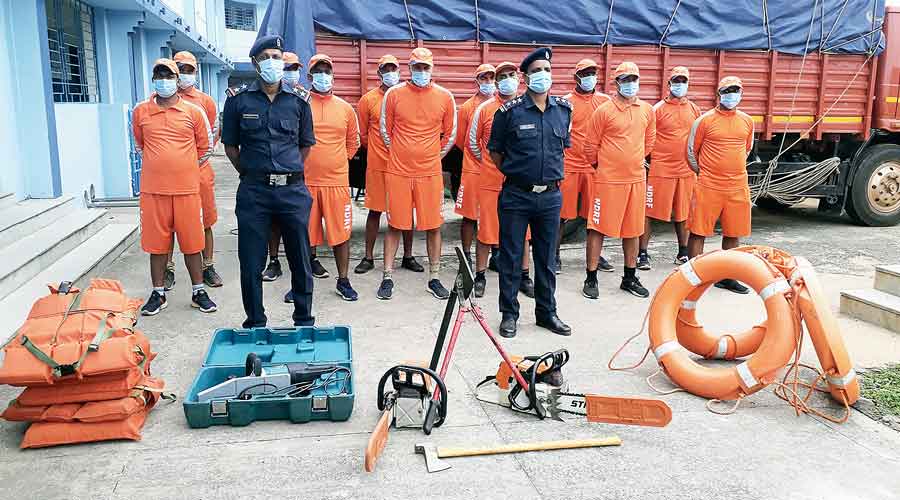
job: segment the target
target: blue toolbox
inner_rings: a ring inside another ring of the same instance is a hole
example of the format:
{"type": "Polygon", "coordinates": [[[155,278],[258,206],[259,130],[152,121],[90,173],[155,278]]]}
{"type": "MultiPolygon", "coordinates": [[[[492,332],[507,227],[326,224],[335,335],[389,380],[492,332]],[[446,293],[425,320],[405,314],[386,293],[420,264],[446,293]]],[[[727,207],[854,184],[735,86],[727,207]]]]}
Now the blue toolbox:
{"type": "Polygon", "coordinates": [[[213,425],[245,426],[257,420],[289,420],[295,423],[317,420],[345,421],[351,416],[354,402],[352,370],[351,329],[347,326],[320,327],[219,329],[214,334],[199,372],[184,399],[183,408],[190,428],[204,428],[213,425]]]}

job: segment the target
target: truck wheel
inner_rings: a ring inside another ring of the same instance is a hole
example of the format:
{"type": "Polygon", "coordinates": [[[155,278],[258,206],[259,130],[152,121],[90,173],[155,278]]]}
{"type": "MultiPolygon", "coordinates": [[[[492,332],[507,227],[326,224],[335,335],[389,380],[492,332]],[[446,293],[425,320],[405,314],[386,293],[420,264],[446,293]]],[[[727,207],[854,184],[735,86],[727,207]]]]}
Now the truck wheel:
{"type": "Polygon", "coordinates": [[[845,207],[851,218],[866,226],[890,226],[900,224],[900,146],[889,144],[883,144],[872,147],[864,153],[854,177],[850,191],[850,198],[845,207]]]}

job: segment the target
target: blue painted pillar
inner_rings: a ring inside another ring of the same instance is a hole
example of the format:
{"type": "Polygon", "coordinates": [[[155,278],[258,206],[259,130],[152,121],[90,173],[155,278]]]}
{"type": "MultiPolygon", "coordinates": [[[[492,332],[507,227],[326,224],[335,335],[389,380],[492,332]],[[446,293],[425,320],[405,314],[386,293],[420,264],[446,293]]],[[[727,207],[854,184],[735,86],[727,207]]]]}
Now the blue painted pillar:
{"type": "Polygon", "coordinates": [[[98,8],[94,8],[95,34],[101,99],[103,103],[127,104],[131,105],[137,102],[137,96],[134,95],[132,83],[135,74],[131,48],[131,39],[128,33],[133,33],[144,17],[143,12],[113,10],[98,8]]]}

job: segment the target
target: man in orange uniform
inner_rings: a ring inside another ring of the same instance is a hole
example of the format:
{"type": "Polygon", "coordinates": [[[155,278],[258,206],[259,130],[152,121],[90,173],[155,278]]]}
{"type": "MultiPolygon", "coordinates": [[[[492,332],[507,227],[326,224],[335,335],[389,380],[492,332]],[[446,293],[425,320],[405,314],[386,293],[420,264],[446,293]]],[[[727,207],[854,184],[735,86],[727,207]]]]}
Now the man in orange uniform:
{"type": "Polygon", "coordinates": [[[205,246],[200,189],[200,168],[211,153],[212,131],[204,110],[177,94],[178,65],[171,59],[159,59],[154,64],[152,72],[154,91],[150,98],[135,107],[132,116],[132,130],[136,145],[142,156],[140,207],[142,249],[150,254],[153,291],[141,310],[143,315],[151,316],[157,314],[167,306],[164,276],[169,253],[176,234],[192,283],[192,306],[204,312],[213,312],[217,308],[204,290],[202,252],[205,246]]]}
{"type": "MultiPolygon", "coordinates": [[[[590,217],[591,207],[593,200],[593,186],[595,182],[595,170],[591,162],[584,154],[584,145],[589,124],[594,111],[602,104],[611,99],[606,94],[596,91],[598,66],[592,59],[583,59],[575,66],[574,79],[576,83],[575,90],[564,96],[573,105],[571,139],[572,147],[565,150],[564,168],[565,176],[560,185],[562,200],[560,225],[579,216],[587,221],[590,217]]],[[[608,272],[613,272],[613,267],[600,255],[598,269],[608,272]]],[[[562,236],[561,230],[556,255],[557,264],[556,273],[560,274],[561,264],[559,249],[562,236]]]]}
{"type": "Polygon", "coordinates": [[[583,296],[596,300],[599,296],[596,272],[604,237],[621,237],[625,262],[624,273],[620,288],[636,296],[646,298],[649,293],[636,276],[636,263],[640,236],[644,229],[646,189],[644,158],[653,149],[656,133],[655,116],[651,106],[637,97],[639,86],[639,70],[636,64],[625,61],[616,68],[614,75],[617,92],[613,98],[596,109],[590,123],[584,149],[586,157],[591,159],[597,170],[593,204],[588,222],[587,276],[584,283],[583,296]]]}
{"type": "MultiPolygon", "coordinates": [[[[366,162],[366,192],[365,205],[368,210],[365,233],[365,256],[354,269],[355,274],[363,274],[374,269],[374,248],[380,227],[381,215],[386,209],[385,171],[388,163],[388,151],[381,136],[380,127],[381,108],[385,93],[390,88],[398,84],[400,80],[399,63],[396,57],[388,54],[381,57],[378,62],[378,73],[382,84],[362,96],[357,106],[359,117],[361,145],[367,149],[366,162]]],[[[412,254],[412,230],[402,231],[403,241],[403,256],[400,267],[416,272],[424,272],[424,268],[420,265],[412,254]]]]}
{"type": "MultiPolygon", "coordinates": [[[[305,180],[313,200],[310,212],[309,235],[311,254],[315,256],[315,247],[323,243],[323,222],[328,244],[332,247],[338,272],[336,292],[345,301],[356,301],[359,295],[352,287],[348,278],[349,258],[349,242],[352,230],[352,209],[349,185],[349,159],[353,157],[360,145],[357,117],[351,105],[333,94],[333,60],[325,54],[316,54],[308,61],[309,75],[312,84],[310,104],[312,111],[316,142],[305,162],[305,180]]],[[[292,296],[289,291],[284,301],[292,303],[292,296]]]]}
{"type": "MultiPolygon", "coordinates": [[[[751,235],[751,205],[746,166],[746,159],[753,147],[754,135],[754,125],[751,117],[736,108],[742,98],[742,82],[738,77],[728,76],[720,81],[718,87],[719,102],[718,106],[699,117],[692,125],[687,143],[687,155],[690,166],[698,175],[698,182],[694,189],[689,220],[689,256],[694,257],[703,253],[705,238],[713,235],[716,221],[720,221],[722,229],[722,249],[730,249],[738,246],[740,237],[751,235]]],[[[743,294],[749,293],[749,289],[733,279],[726,279],[716,283],[716,287],[743,294]]]]}
{"type": "Polygon", "coordinates": [[[479,170],[479,162],[467,146],[469,141],[466,133],[470,127],[475,109],[493,96],[496,91],[495,76],[495,68],[489,64],[482,64],[475,71],[475,82],[478,86],[478,92],[467,100],[458,110],[458,133],[456,139],[456,145],[463,153],[461,182],[457,193],[455,208],[455,212],[464,218],[460,227],[462,250],[471,264],[470,250],[475,234],[479,210],[478,202],[479,170]]]}
{"type": "Polygon", "coordinates": [[[686,221],[688,217],[692,192],[697,177],[688,165],[685,152],[688,135],[693,123],[701,114],[699,107],[687,98],[689,69],[679,65],[671,70],[668,84],[670,92],[666,98],[654,105],[657,131],[656,142],[652,152],[647,184],[646,211],[647,216],[644,233],[640,239],[640,251],[638,257],[638,269],[651,270],[650,259],[647,251],[651,234],[651,219],[662,221],[672,220],[678,243],[678,252],[673,263],[680,264],[688,260],[687,242],[688,236],[686,221]]]}
{"type": "Polygon", "coordinates": [[[415,228],[425,231],[430,270],[430,277],[426,290],[440,300],[449,299],[449,293],[439,280],[441,246],[442,206],[444,189],[442,179],[441,160],[455,143],[457,124],[454,98],[450,91],[432,82],[433,56],[429,49],[421,47],[413,50],[409,61],[411,80],[388,89],[383,100],[380,126],[383,140],[389,151],[389,160],[385,179],[389,230],[384,242],[384,276],[377,293],[378,299],[387,300],[392,297],[393,287],[392,272],[401,231],[415,228]]]}
{"type": "MultiPolygon", "coordinates": [[[[474,289],[475,296],[480,298],[484,295],[486,287],[486,273],[489,255],[500,244],[500,233],[498,207],[498,202],[505,178],[491,159],[487,146],[490,139],[492,125],[495,113],[502,105],[517,96],[519,82],[517,74],[517,65],[511,62],[502,62],[496,68],[497,95],[480,104],[474,112],[466,135],[468,139],[468,151],[479,163],[478,175],[480,179],[477,194],[479,208],[474,289]]],[[[526,243],[522,261],[522,277],[520,282],[519,291],[530,298],[534,298],[534,283],[529,274],[529,248],[526,243]]]]}

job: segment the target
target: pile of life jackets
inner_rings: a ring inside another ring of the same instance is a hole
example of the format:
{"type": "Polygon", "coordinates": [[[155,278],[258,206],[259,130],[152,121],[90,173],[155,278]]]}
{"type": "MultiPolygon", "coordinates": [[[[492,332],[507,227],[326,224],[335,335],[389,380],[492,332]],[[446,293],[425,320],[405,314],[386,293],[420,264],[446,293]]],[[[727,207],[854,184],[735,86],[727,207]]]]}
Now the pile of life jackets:
{"type": "Polygon", "coordinates": [[[122,439],[139,440],[146,417],[162,395],[164,381],[150,376],[150,365],[155,356],[145,335],[134,328],[142,300],[126,297],[120,281],[94,278],[87,289],[80,290],[65,283],[50,287],[50,294],[35,301],[27,320],[0,351],[0,383],[25,388],[0,416],[6,420],[30,422],[20,448],[37,448],[67,444],[122,439]]]}

